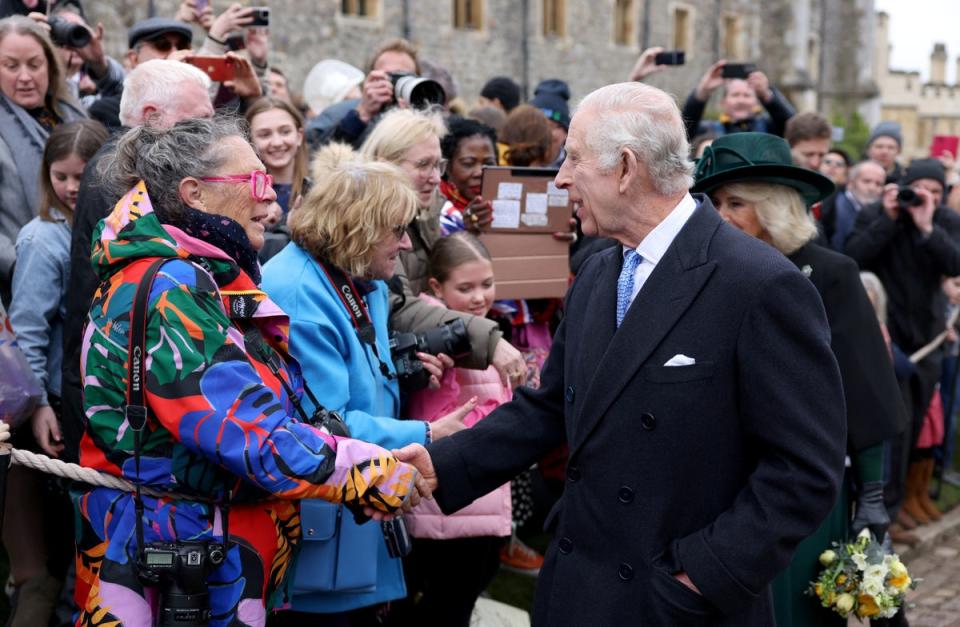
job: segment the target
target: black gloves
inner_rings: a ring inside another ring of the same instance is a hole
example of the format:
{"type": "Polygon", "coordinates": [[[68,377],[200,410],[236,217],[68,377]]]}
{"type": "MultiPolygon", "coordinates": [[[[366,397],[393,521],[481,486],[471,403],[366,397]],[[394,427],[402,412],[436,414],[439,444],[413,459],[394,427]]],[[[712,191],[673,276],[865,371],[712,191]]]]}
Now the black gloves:
{"type": "Polygon", "coordinates": [[[865,527],[871,531],[878,542],[883,542],[890,520],[886,509],[884,505],[882,481],[865,482],[861,488],[856,504],[856,513],[851,525],[852,534],[856,537],[865,527]]]}

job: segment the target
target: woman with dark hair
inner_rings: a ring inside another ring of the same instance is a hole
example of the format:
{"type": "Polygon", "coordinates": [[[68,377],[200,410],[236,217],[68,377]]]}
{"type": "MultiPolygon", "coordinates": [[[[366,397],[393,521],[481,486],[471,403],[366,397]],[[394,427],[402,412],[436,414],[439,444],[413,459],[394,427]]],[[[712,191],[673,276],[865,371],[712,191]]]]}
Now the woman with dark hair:
{"type": "Polygon", "coordinates": [[[39,179],[41,159],[47,137],[56,126],[62,123],[87,118],[86,114],[72,98],[64,77],[60,57],[43,27],[32,19],[21,16],[11,16],[0,21],[0,55],[4,60],[0,67],[0,299],[9,303],[9,292],[15,258],[14,243],[19,229],[36,215],[39,205],[39,179]]]}
{"type": "MultiPolygon", "coordinates": [[[[82,488],[73,493],[78,522],[76,600],[80,610],[76,625],[151,625],[162,612],[168,621],[175,598],[167,598],[169,578],[150,586],[151,562],[144,560],[144,547],[167,542],[198,556],[193,584],[209,591],[209,597],[194,595],[200,623],[264,625],[269,611],[283,600],[286,580],[302,538],[299,501],[306,498],[342,503],[358,518],[375,511],[391,513],[416,504],[415,470],[377,446],[340,436],[339,421],[302,407],[300,365],[288,354],[288,317],[261,289],[257,249],[263,245],[263,221],[276,197],[264,168],[236,119],[188,119],[166,130],[146,125],[128,131],[100,167],[114,190],[129,189],[96,230],[92,262],[103,283],[91,303],[81,361],[84,408],[88,421],[81,445],[81,464],[150,487],[157,496],[105,488],[82,488]],[[142,381],[140,400],[127,382],[142,381]],[[142,333],[131,337],[133,326],[142,324],[142,333]]],[[[181,588],[189,582],[169,574],[181,588]]]]}
{"type": "Polygon", "coordinates": [[[852,463],[848,480],[835,506],[819,529],[800,544],[790,566],[773,583],[776,624],[785,627],[846,625],[846,620],[820,606],[819,600],[804,594],[809,582],[816,579],[819,564],[816,557],[834,541],[841,541],[867,528],[881,541],[890,523],[883,499],[883,442],[899,434],[904,426],[902,404],[888,352],[877,318],[861,282],[857,265],[849,258],[813,243],[818,230],[807,208],[834,192],[834,183],[817,172],[794,166],[787,142],[771,134],[745,132],[721,136],[708,147],[698,163],[693,191],[707,194],[725,221],[776,248],[806,275],[821,296],[831,332],[831,345],[842,375],[847,417],[846,444],[852,463]],[[855,502],[855,515],[850,514],[855,502]]]}
{"type": "Polygon", "coordinates": [[[529,105],[522,105],[511,111],[507,117],[500,134],[500,141],[507,146],[504,156],[507,165],[522,167],[545,167],[552,161],[553,134],[549,121],[541,110],[529,105]]]}
{"type": "MultiPolygon", "coordinates": [[[[107,131],[99,122],[83,120],[58,126],[51,133],[44,149],[40,172],[40,202],[38,215],[20,230],[16,244],[17,263],[13,275],[13,293],[9,314],[19,345],[38,380],[44,388],[40,404],[31,418],[30,429],[19,430],[14,441],[18,447],[38,450],[56,459],[63,448],[60,425],[61,368],[63,359],[63,325],[66,313],[65,298],[70,268],[71,225],[81,178],[85,165],[107,139],[107,131]]],[[[19,624],[47,624],[72,556],[72,519],[69,499],[53,478],[22,466],[10,468],[7,484],[8,496],[3,528],[4,544],[9,555],[12,579],[18,591],[13,620],[19,624]]]]}
{"type": "Polygon", "coordinates": [[[441,211],[440,224],[444,235],[466,228],[476,233],[492,221],[492,207],[490,201],[480,197],[483,167],[497,165],[496,135],[493,129],[478,121],[469,118],[453,117],[449,121],[447,134],[441,141],[441,151],[447,163],[440,186],[440,192],[448,201],[441,211]]]}

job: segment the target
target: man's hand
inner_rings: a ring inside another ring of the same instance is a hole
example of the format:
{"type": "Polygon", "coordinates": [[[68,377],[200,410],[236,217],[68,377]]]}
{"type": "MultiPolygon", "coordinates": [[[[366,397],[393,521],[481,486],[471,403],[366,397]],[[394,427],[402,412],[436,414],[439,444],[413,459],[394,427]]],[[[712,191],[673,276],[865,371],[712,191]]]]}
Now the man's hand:
{"type": "Polygon", "coordinates": [[[916,227],[925,237],[930,235],[933,229],[933,216],[936,209],[934,202],[933,195],[925,189],[918,188],[914,190],[919,197],[923,200],[923,205],[907,207],[907,209],[916,227]]]}
{"type": "Polygon", "coordinates": [[[657,72],[667,69],[667,65],[657,65],[655,62],[656,55],[664,50],[662,47],[652,47],[643,51],[638,58],[629,75],[628,81],[641,81],[648,76],[657,72]]]}
{"type": "Polygon", "coordinates": [[[50,406],[43,406],[36,409],[31,418],[31,427],[34,437],[41,448],[47,455],[53,458],[58,458],[60,453],[64,448],[59,422],[50,406]]]}
{"type": "Polygon", "coordinates": [[[756,70],[749,74],[746,80],[748,84],[753,90],[760,101],[767,104],[773,97],[773,93],[769,85],[769,79],[763,72],[756,70]]]}
{"type": "Polygon", "coordinates": [[[896,221],[899,217],[900,210],[897,198],[899,186],[895,183],[885,184],[882,196],[882,206],[884,211],[891,220],[896,221]]]}
{"type": "Polygon", "coordinates": [[[440,386],[440,382],[443,377],[445,370],[454,367],[454,360],[445,354],[434,356],[427,353],[416,353],[417,357],[421,362],[426,370],[430,373],[429,389],[438,389],[440,386]]]}
{"type": "Polygon", "coordinates": [[[225,81],[224,85],[234,91],[238,97],[249,100],[258,98],[263,95],[262,87],[249,60],[246,58],[233,52],[227,52],[225,56],[235,69],[235,78],[231,81],[225,81]]]}
{"type": "Polygon", "coordinates": [[[455,410],[431,423],[431,437],[433,441],[441,439],[459,431],[466,429],[464,419],[476,406],[478,398],[474,396],[467,402],[455,410]]]}
{"type": "Polygon", "coordinates": [[[230,32],[239,30],[248,25],[253,21],[253,7],[245,7],[235,3],[214,19],[209,29],[209,36],[218,41],[225,41],[230,32]]]}
{"type": "Polygon", "coordinates": [[[418,491],[423,498],[432,498],[432,494],[438,488],[438,479],[429,453],[426,448],[419,444],[411,444],[401,449],[395,449],[391,452],[397,460],[414,466],[420,472],[417,481],[418,491]]]}
{"type": "Polygon", "coordinates": [[[722,73],[726,60],[720,60],[710,66],[701,79],[695,91],[695,97],[702,102],[706,102],[710,97],[713,91],[724,84],[722,73]]]}
{"type": "Polygon", "coordinates": [[[500,375],[504,385],[514,388],[524,384],[527,379],[527,366],[522,354],[506,340],[501,339],[496,345],[492,361],[492,365],[496,368],[500,375]]]}
{"type": "Polygon", "coordinates": [[[363,122],[368,123],[387,105],[393,101],[394,97],[393,85],[387,73],[379,70],[373,70],[367,76],[363,84],[361,101],[357,106],[358,115],[363,122]]]}

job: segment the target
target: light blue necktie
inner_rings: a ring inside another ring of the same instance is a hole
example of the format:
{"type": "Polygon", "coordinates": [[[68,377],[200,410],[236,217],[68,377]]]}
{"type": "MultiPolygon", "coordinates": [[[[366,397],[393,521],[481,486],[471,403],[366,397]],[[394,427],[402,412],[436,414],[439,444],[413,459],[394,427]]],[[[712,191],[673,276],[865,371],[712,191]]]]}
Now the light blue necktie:
{"type": "Polygon", "coordinates": [[[619,328],[630,304],[631,300],[631,295],[633,290],[636,271],[643,258],[634,250],[630,250],[625,253],[622,269],[617,282],[617,327],[619,328]]]}

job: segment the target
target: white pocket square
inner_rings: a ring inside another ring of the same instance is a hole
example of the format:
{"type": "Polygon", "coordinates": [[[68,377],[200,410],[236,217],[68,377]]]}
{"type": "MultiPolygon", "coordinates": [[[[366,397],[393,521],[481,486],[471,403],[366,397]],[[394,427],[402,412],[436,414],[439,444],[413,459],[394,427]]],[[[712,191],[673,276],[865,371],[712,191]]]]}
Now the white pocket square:
{"type": "Polygon", "coordinates": [[[695,365],[697,361],[693,358],[682,354],[677,354],[668,360],[664,365],[665,367],[688,366],[695,365]]]}

